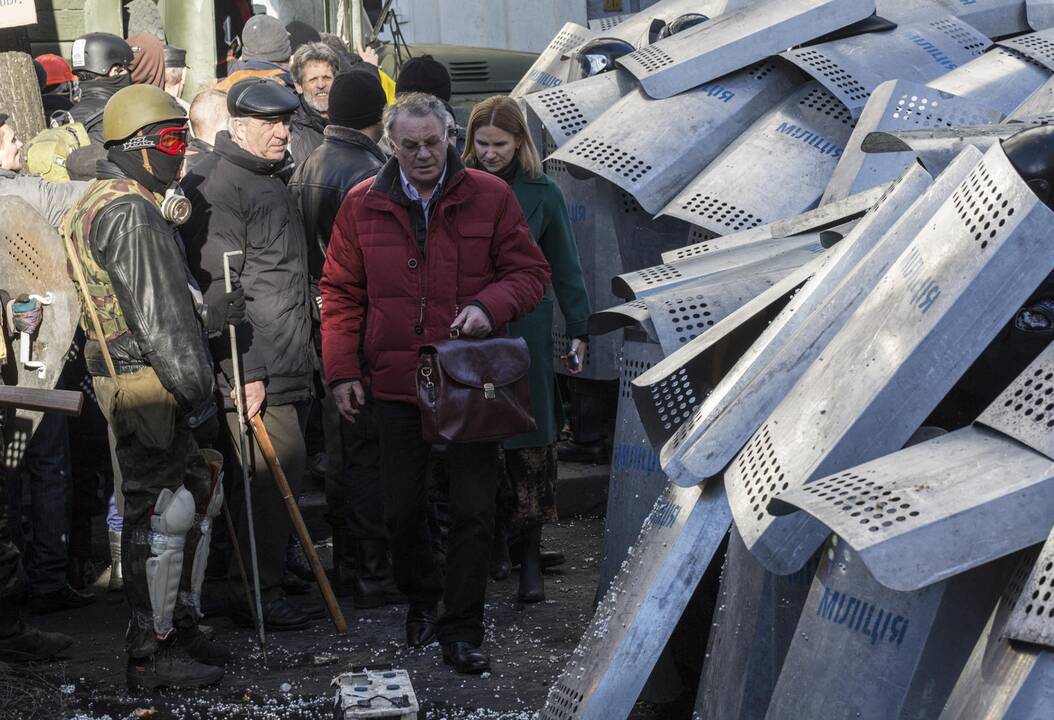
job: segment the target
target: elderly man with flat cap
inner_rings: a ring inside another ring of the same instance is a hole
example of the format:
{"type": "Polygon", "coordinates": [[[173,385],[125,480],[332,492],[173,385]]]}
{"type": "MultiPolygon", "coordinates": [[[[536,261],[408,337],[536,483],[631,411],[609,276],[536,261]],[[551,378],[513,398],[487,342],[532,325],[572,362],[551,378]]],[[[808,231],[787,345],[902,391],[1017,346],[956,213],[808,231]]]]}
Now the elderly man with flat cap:
{"type": "MultiPolygon", "coordinates": [[[[305,465],[303,426],[310,397],[312,372],[311,321],[305,235],[300,213],[280,176],[287,170],[290,116],[300,104],[295,92],[268,79],[254,78],[238,81],[228,92],[229,131],[217,133],[214,151],[197,165],[181,182],[195,210],[182,232],[190,266],[206,299],[224,295],[224,255],[238,251],[230,260],[234,285],[245,290],[247,324],[240,325],[238,340],[247,419],[261,415],[294,492],[298,491],[305,465]]],[[[255,476],[252,500],[265,624],[269,630],[302,629],[312,617],[289,602],[282,591],[286,544],[292,530],[289,516],[259,447],[252,448],[255,476]]],[[[229,342],[224,339],[212,342],[217,384],[224,399],[228,427],[235,440],[240,428],[231,397],[234,381],[229,342]]],[[[247,625],[252,621],[237,562],[230,563],[229,580],[232,619],[247,625]]],[[[231,504],[242,551],[249,549],[241,485],[235,482],[231,504]]]]}

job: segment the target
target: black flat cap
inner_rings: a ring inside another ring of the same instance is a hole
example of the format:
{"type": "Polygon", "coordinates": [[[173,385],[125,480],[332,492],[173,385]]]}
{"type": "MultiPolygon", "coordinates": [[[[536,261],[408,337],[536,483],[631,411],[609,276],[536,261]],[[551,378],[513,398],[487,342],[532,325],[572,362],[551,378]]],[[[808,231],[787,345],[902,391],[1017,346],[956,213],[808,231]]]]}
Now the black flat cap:
{"type": "Polygon", "coordinates": [[[186,50],[175,46],[165,45],[164,50],[164,59],[166,68],[177,68],[186,67],[186,50]]]}
{"type": "Polygon", "coordinates": [[[227,105],[230,117],[276,117],[292,114],[299,106],[299,99],[295,92],[273,80],[262,78],[248,78],[235,83],[228,92],[227,105]]]}

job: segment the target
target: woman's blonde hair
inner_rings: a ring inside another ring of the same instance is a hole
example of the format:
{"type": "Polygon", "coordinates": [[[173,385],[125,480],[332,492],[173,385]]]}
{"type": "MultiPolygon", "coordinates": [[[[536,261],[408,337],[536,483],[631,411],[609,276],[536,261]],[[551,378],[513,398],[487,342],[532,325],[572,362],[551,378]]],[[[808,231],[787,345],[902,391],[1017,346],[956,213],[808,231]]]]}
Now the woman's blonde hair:
{"type": "Polygon", "coordinates": [[[520,167],[532,177],[538,177],[543,174],[540,157],[529,133],[525,119],[516,101],[506,96],[493,96],[480,102],[473,108],[468,121],[463,159],[467,166],[476,167],[480,165],[474,149],[474,135],[479,127],[493,126],[511,134],[518,144],[516,155],[520,167]]]}

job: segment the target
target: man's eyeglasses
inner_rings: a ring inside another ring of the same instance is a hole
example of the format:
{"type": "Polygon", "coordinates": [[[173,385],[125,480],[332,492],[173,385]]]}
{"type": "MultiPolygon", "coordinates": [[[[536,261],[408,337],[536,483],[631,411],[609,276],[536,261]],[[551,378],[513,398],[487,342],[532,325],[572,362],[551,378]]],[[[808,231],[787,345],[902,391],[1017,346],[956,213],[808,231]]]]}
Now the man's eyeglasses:
{"type": "Polygon", "coordinates": [[[154,148],[165,154],[176,156],[185,152],[188,130],[184,127],[163,128],[158,134],[131,137],[122,145],[122,150],[126,151],[140,149],[154,148]]]}

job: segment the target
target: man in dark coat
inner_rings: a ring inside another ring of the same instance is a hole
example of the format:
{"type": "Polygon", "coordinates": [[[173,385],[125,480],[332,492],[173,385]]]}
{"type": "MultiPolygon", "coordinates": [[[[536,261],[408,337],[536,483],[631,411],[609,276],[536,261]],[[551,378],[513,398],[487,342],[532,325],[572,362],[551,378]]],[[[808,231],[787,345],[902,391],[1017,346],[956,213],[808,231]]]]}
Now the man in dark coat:
{"type": "Polygon", "coordinates": [[[322,333],[325,376],[343,417],[353,423],[365,403],[367,382],[376,404],[386,511],[396,583],[411,601],[405,627],[409,646],[425,646],[439,639],[445,660],[461,673],[487,672],[490,659],[482,652],[484,599],[495,514],[497,443],[452,443],[447,446],[452,525],[449,536],[445,583],[432,555],[427,519],[427,470],[431,446],[423,439],[420,412],[416,404],[416,359],[420,344],[446,339],[454,328],[467,338],[501,333],[508,322],[529,312],[540,302],[550,277],[547,261],[531,238],[520,207],[507,183],[483,172],[465,169],[448,140],[449,114],[439,99],[415,92],[401,96],[385,112],[384,124],[394,154],[375,179],[361,182],[348,195],[336,219],[322,276],[322,333]],[[445,615],[437,619],[437,603],[442,596],[445,615]],[[368,376],[359,358],[363,349],[368,376]]]}
{"type": "Polygon", "coordinates": [[[322,142],[329,112],[330,89],[339,66],[339,57],[329,46],[321,42],[312,42],[302,46],[293,54],[290,65],[290,71],[296,91],[300,96],[300,103],[291,120],[291,139],[290,153],[296,163],[303,163],[322,142]]]}
{"type": "MultiPolygon", "coordinates": [[[[311,392],[310,306],[304,233],[300,215],[280,175],[287,167],[288,119],[299,103],[293,91],[269,79],[255,78],[238,81],[228,92],[227,109],[231,116],[231,133],[218,132],[214,149],[183,179],[183,188],[195,210],[182,232],[190,266],[207,301],[224,294],[224,260],[228,257],[234,283],[244,289],[248,325],[241,325],[238,341],[247,419],[261,414],[294,492],[298,491],[305,464],[303,425],[311,392]]],[[[258,446],[254,449],[255,479],[252,498],[265,626],[273,631],[306,627],[311,617],[288,602],[282,590],[286,543],[292,527],[283,499],[258,446]]],[[[225,337],[211,343],[217,383],[225,400],[227,423],[238,451],[239,422],[230,399],[235,381],[229,343],[225,337]]],[[[237,562],[232,562],[228,577],[233,619],[247,625],[252,623],[237,562]]],[[[234,483],[231,503],[242,550],[250,548],[241,483],[234,483]]]]}
{"type": "MultiPolygon", "coordinates": [[[[331,393],[326,392],[322,400],[327,457],[326,492],[329,518],[334,530],[334,584],[339,594],[351,593],[358,608],[374,607],[400,599],[392,581],[386,532],[383,520],[383,487],[380,476],[378,435],[372,404],[368,403],[355,423],[342,422],[331,393]],[[352,565],[344,561],[354,552],[354,572],[346,571],[352,565]]],[[[329,96],[329,120],[323,143],[295,172],[289,185],[304,218],[313,297],[319,298],[318,285],[334,221],[347,192],[361,181],[374,176],[387,159],[377,144],[383,132],[381,117],[387,100],[378,77],[366,70],[352,70],[336,77],[329,96]]],[[[321,353],[320,337],[315,352],[321,353]]]]}
{"type": "Polygon", "coordinates": [[[89,33],[74,41],[71,54],[73,71],[79,80],[80,99],[70,110],[73,120],[84,124],[93,143],[103,144],[103,112],[108,100],[119,90],[132,84],[129,66],[134,56],[131,48],[124,39],[108,33],[89,33]]]}

